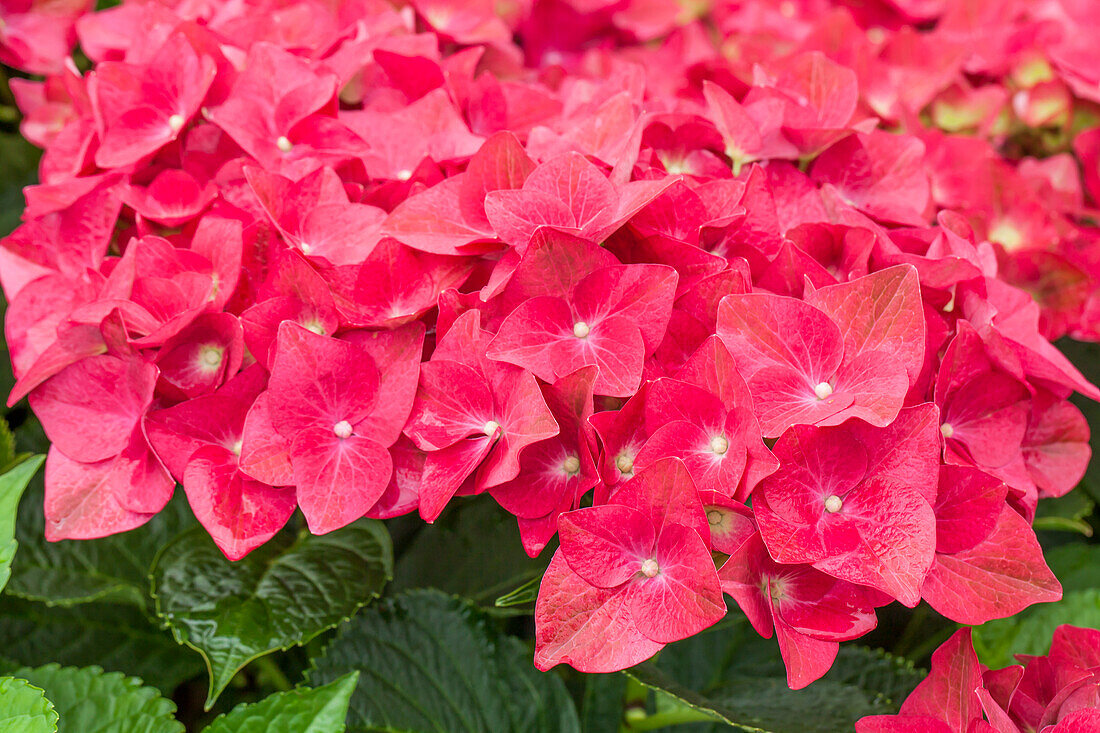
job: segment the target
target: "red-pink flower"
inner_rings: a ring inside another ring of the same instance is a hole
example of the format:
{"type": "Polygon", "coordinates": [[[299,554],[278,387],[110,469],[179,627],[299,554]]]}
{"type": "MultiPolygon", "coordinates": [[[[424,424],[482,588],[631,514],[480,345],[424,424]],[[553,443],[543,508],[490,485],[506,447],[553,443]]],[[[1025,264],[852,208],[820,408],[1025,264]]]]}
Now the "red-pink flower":
{"type": "Polygon", "coordinates": [[[88,87],[96,115],[100,145],[95,157],[98,166],[105,168],[132,165],[176,138],[199,109],[214,79],[216,69],[214,59],[198,52],[184,33],[178,33],[169,37],[148,63],[105,62],[99,65],[88,87]]]}
{"type": "Polygon", "coordinates": [[[585,672],[616,671],[648,658],[666,643],[685,638],[719,621],[725,614],[718,577],[708,548],[709,526],[690,475],[678,459],[667,459],[644,471],[618,489],[607,504],[564,514],[559,521],[561,547],[544,576],[536,611],[536,666],[544,670],[564,661],[585,672]]]}
{"type": "Polygon", "coordinates": [[[834,577],[878,589],[913,607],[921,598],[921,587],[933,561],[936,539],[936,522],[931,503],[935,496],[936,465],[927,452],[928,442],[935,442],[935,408],[928,404],[908,409],[888,428],[876,428],[856,419],[834,428],[799,426],[785,433],[772,448],[781,465],[778,471],[765,479],[753,497],[753,509],[764,540],[774,560],[783,563],[807,563],[834,577]]]}
{"type": "Polygon", "coordinates": [[[788,685],[793,689],[799,689],[818,679],[832,666],[839,649],[839,642],[859,637],[876,626],[874,609],[868,593],[858,586],[829,576],[807,565],[776,563],[768,553],[747,509],[715,496],[715,503],[705,505],[710,524],[714,549],[730,556],[718,571],[723,590],[735,599],[757,632],[769,639],[774,631],[787,672],[788,685]]]}
{"type": "Polygon", "coordinates": [[[923,360],[923,319],[915,269],[903,266],[810,292],[805,301],[761,293],[728,296],[722,300],[718,317],[718,335],[730,350],[751,391],[765,437],[778,437],[788,426],[802,424],[835,425],[855,416],[881,427],[893,421],[923,360]]]}
{"type": "Polygon", "coordinates": [[[600,367],[594,390],[599,394],[626,397],[635,392],[640,384],[644,357],[658,346],[668,322],[677,276],[673,269],[662,265],[605,265],[589,271],[583,265],[592,258],[583,252],[583,240],[549,240],[524,260],[514,278],[527,297],[506,316],[488,350],[488,357],[523,367],[549,382],[588,364],[600,367]],[[526,282],[540,279],[545,283],[535,292],[526,282]]]}
{"type": "Polygon", "coordinates": [[[419,448],[427,452],[421,487],[420,513],[426,520],[433,521],[467,478],[476,473],[473,489],[482,491],[512,480],[520,473],[520,456],[528,446],[558,434],[559,429],[532,375],[521,368],[484,358],[488,335],[481,330],[479,312],[468,311],[457,319],[438,343],[431,360],[422,365],[414,405],[404,431],[419,448]]]}

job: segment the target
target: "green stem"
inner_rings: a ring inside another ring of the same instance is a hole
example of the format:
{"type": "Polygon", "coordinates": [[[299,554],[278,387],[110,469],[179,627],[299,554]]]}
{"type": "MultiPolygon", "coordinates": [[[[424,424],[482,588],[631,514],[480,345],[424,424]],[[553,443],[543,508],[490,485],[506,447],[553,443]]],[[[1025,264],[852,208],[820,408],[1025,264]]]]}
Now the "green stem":
{"type": "Polygon", "coordinates": [[[715,716],[686,706],[678,709],[655,713],[642,718],[628,721],[626,729],[630,731],[645,731],[656,730],[668,726],[700,722],[715,722],[715,716]]]}
{"type": "Polygon", "coordinates": [[[913,648],[907,656],[907,658],[915,662],[929,655],[934,651],[956,631],[962,626],[958,625],[953,625],[929,637],[922,643],[913,648]]]}
{"type": "Polygon", "coordinates": [[[921,603],[913,612],[899,639],[893,649],[893,653],[898,656],[906,656],[909,650],[917,640],[921,629],[928,615],[928,606],[921,603]]]}
{"type": "Polygon", "coordinates": [[[281,691],[287,691],[293,688],[292,684],[285,674],[270,655],[266,655],[256,659],[254,663],[256,666],[260,676],[270,685],[281,691]]]}
{"type": "Polygon", "coordinates": [[[649,689],[634,678],[627,675],[625,688],[623,696],[623,711],[619,733],[629,733],[633,730],[632,721],[638,716],[645,717],[646,705],[649,694],[649,689]]]}
{"type": "Polygon", "coordinates": [[[10,89],[8,81],[8,76],[4,68],[0,65],[0,102],[6,106],[16,107],[15,99],[10,89]]]}

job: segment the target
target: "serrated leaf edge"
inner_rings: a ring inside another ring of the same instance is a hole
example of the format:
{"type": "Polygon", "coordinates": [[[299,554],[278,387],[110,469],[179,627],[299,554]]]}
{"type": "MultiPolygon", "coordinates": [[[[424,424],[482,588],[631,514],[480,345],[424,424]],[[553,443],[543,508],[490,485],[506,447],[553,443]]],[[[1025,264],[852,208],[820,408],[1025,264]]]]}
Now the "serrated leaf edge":
{"type": "MultiPolygon", "coordinates": [[[[214,692],[214,676],[211,660],[202,649],[181,637],[181,632],[172,625],[168,615],[161,612],[160,599],[156,592],[155,572],[166,549],[189,534],[199,532],[206,533],[205,529],[199,526],[184,531],[165,544],[157,551],[149,570],[150,595],[156,615],[161,627],[169,630],[177,643],[190,648],[200,655],[206,667],[209,682],[207,698],[204,704],[204,710],[209,711],[225,688],[214,692]]],[[[360,610],[382,596],[381,589],[356,605],[350,613],[331,624],[322,627],[294,642],[284,646],[277,646],[247,658],[229,676],[229,680],[255,660],[279,651],[286,651],[295,647],[305,645],[324,632],[346,623],[356,616],[360,610]]],[[[386,533],[387,541],[382,544],[390,556],[390,568],[382,585],[383,589],[393,581],[393,568],[394,564],[392,540],[386,533]]],[[[276,559],[288,554],[305,542],[310,535],[304,532],[283,552],[276,559]]],[[[371,520],[375,522],[372,527],[385,527],[379,520],[371,520]]],[[[272,562],[264,572],[270,569],[272,562]]]]}
{"type": "Polygon", "coordinates": [[[45,709],[43,713],[47,718],[47,725],[52,728],[53,733],[56,733],[58,729],[59,717],[54,705],[46,694],[45,690],[31,683],[27,680],[21,678],[8,675],[0,676],[0,682],[4,679],[9,679],[17,683],[22,683],[22,687],[42,693],[42,699],[45,704],[45,709]],[[52,720],[48,719],[52,716],[52,720]]]}

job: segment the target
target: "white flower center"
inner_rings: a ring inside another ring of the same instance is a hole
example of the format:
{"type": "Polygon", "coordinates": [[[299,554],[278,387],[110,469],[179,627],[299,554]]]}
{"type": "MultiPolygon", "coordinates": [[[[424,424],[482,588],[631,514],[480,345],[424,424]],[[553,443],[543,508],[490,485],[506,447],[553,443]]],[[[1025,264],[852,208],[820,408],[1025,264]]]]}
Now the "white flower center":
{"type": "Polygon", "coordinates": [[[655,577],[659,572],[659,566],[655,559],[646,559],[641,566],[641,571],[646,577],[651,578],[655,577]]]}
{"type": "Polygon", "coordinates": [[[579,339],[583,339],[587,337],[591,330],[588,324],[583,321],[579,321],[574,324],[573,331],[574,336],[579,339]]]}
{"type": "Polygon", "coordinates": [[[836,513],[840,511],[843,505],[841,498],[836,495],[831,495],[825,499],[824,504],[825,510],[830,513],[836,513]]]}
{"type": "Polygon", "coordinates": [[[814,388],[814,393],[819,400],[823,400],[832,395],[833,389],[831,385],[826,382],[818,383],[814,388]]]}
{"type": "Polygon", "coordinates": [[[325,330],[321,323],[314,321],[310,321],[310,322],[302,324],[304,328],[318,335],[325,335],[325,330]]]}
{"type": "Polygon", "coordinates": [[[179,114],[172,114],[168,119],[168,125],[173,132],[178,132],[183,126],[185,122],[185,118],[179,114]]]}
{"type": "Polygon", "coordinates": [[[954,430],[953,426],[949,423],[945,422],[940,426],[940,431],[944,438],[951,438],[954,434],[954,430]]]}
{"type": "Polygon", "coordinates": [[[217,368],[222,363],[223,357],[223,350],[217,347],[211,346],[203,346],[200,351],[200,361],[203,366],[211,370],[217,368]]]}
{"type": "Polygon", "coordinates": [[[623,453],[616,458],[616,467],[621,473],[626,474],[631,473],[633,469],[633,457],[627,454],[623,453]]]}
{"type": "Polygon", "coordinates": [[[412,175],[412,171],[407,169],[402,169],[396,173],[396,179],[402,181],[406,181],[410,179],[412,175]]]}
{"type": "Polygon", "coordinates": [[[293,147],[293,145],[289,139],[284,136],[280,136],[275,143],[277,148],[282,152],[287,153],[291,151],[293,147]]]}
{"type": "Polygon", "coordinates": [[[483,431],[485,435],[492,438],[501,427],[497,421],[493,420],[488,420],[483,427],[483,431]]]}
{"type": "Polygon", "coordinates": [[[578,474],[580,468],[580,462],[578,457],[574,455],[569,455],[564,461],[562,465],[563,471],[571,476],[578,474]]]}
{"type": "Polygon", "coordinates": [[[717,455],[723,455],[729,450],[729,442],[727,438],[721,435],[713,437],[710,441],[709,446],[712,452],[717,455]]]}
{"type": "Polygon", "coordinates": [[[353,429],[352,425],[347,420],[343,420],[337,423],[336,423],[333,429],[335,435],[341,439],[347,439],[352,435],[353,429]]]}

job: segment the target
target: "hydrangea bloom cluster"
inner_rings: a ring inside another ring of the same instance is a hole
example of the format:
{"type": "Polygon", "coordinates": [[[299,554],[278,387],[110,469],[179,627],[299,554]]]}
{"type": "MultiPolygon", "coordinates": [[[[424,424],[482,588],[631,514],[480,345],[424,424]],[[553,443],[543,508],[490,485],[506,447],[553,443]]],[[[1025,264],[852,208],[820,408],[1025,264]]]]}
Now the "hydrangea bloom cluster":
{"type": "Polygon", "coordinates": [[[45,500],[48,539],[93,538],[137,527],[161,510],[180,483],[196,516],[229,558],[238,559],[273,536],[299,507],[314,533],[330,532],[364,515],[383,518],[414,511],[432,522],[456,495],[488,493],[517,519],[528,554],[560,539],[538,596],[536,664],[607,672],[631,665],[723,618],[729,595],[764,636],[776,635],[794,688],[822,676],[843,642],[872,630],[877,606],[925,601],[952,620],[976,624],[1061,595],[1030,527],[1038,499],[1072,489],[1089,459],[1087,423],[1066,397],[1100,395],[1049,342],[1059,335],[1098,336],[1099,231],[1086,218],[1100,194],[1100,50],[1079,31],[1100,21],[1093,3],[935,0],[680,3],[676,0],[417,0],[399,7],[383,0],[202,2],[131,2],[83,16],[56,3],[5,5],[0,29],[0,54],[46,81],[13,80],[26,137],[46,149],[21,227],[0,244],[0,283],[10,303],[5,328],[18,381],[8,403],[27,397],[50,439],[45,500]],[[37,57],[74,34],[94,68],[83,75],[71,60],[37,57]]]}
{"type": "Polygon", "coordinates": [[[957,731],[996,733],[1024,733],[1032,730],[1047,733],[1089,733],[1100,729],[1100,630],[1064,625],[1055,630],[1049,652],[1046,656],[1016,655],[1019,664],[996,670],[988,669],[980,664],[974,650],[969,629],[959,630],[933,654],[931,673],[905,701],[898,716],[867,716],[856,723],[856,733],[951,733],[957,731]]]}

